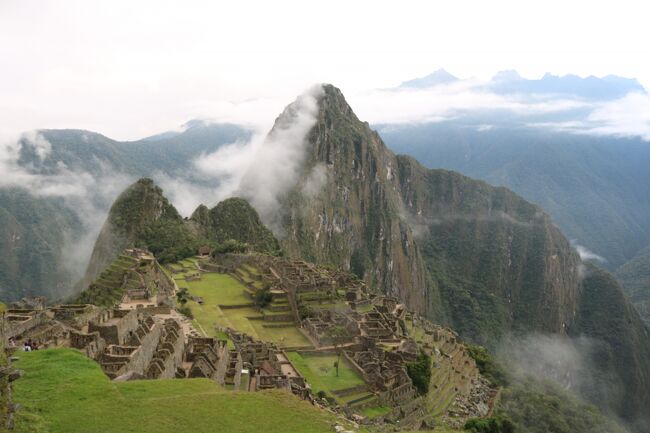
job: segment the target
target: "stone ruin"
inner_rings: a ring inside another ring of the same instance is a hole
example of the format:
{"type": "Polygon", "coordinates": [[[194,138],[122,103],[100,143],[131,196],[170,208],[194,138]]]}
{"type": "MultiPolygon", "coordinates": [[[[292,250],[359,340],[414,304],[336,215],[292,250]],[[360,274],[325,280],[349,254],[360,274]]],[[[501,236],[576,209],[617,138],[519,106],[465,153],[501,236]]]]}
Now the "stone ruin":
{"type": "Polygon", "coordinates": [[[182,365],[185,340],[180,324],[174,319],[164,319],[136,310],[125,310],[114,309],[102,311],[95,319],[89,321],[86,330],[70,331],[71,346],[85,352],[87,356],[97,361],[107,376],[114,378],[131,372],[149,378],[176,378],[178,368],[182,365]]]}
{"type": "Polygon", "coordinates": [[[289,360],[285,353],[276,346],[272,344],[255,340],[247,335],[228,328],[227,333],[241,356],[243,368],[248,372],[249,391],[256,391],[273,388],[289,390],[303,398],[310,397],[304,379],[298,372],[289,360]]]}
{"type": "MultiPolygon", "coordinates": [[[[424,350],[433,360],[432,375],[440,379],[440,391],[434,383],[430,392],[437,393],[433,405],[440,404],[450,425],[459,425],[470,416],[485,416],[494,400],[494,392],[480,375],[475,363],[453,331],[433,324],[411,313],[395,297],[374,295],[357,279],[345,272],[326,269],[304,262],[262,255],[225,255],[217,261],[202,261],[196,273],[207,271],[228,272],[244,284],[252,300],[260,286],[271,293],[275,302],[268,307],[273,313],[271,319],[293,322],[313,343],[315,352],[340,351],[345,360],[363,379],[365,385],[348,390],[340,390],[338,397],[368,392],[373,398],[354,400],[336,409],[350,417],[357,416],[361,408],[379,405],[391,407],[390,412],[372,421],[377,424],[385,421],[416,429],[431,424],[432,403],[418,395],[405,366],[424,350]],[[253,276],[261,283],[254,284],[237,271],[243,265],[250,265],[262,272],[253,276]],[[310,306],[309,315],[301,318],[298,312],[304,306],[310,306]],[[417,328],[421,330],[416,341],[409,330],[417,328]]],[[[78,349],[99,363],[103,371],[112,379],[133,378],[150,379],[196,377],[208,378],[230,389],[252,391],[274,388],[286,390],[321,405],[311,394],[309,386],[282,350],[273,344],[255,340],[232,329],[223,330],[232,343],[218,338],[184,334],[181,324],[170,316],[171,308],[132,306],[128,309],[103,309],[83,304],[70,304],[48,308],[13,308],[7,312],[6,335],[37,338],[45,344],[70,346],[78,349]]],[[[133,287],[125,293],[125,298],[146,300],[149,293],[133,287]]],[[[25,303],[15,307],[38,307],[38,303],[25,303]]],[[[141,257],[142,251],[134,250],[126,253],[141,257]]],[[[173,300],[173,293],[165,295],[173,300]]]]}
{"type": "MultiPolygon", "coordinates": [[[[252,265],[262,272],[263,286],[285,294],[296,317],[295,322],[309,336],[317,351],[341,350],[346,359],[363,377],[367,391],[374,393],[379,403],[393,408],[383,419],[416,429],[431,424],[432,416],[424,397],[419,396],[407,372],[406,365],[414,361],[421,350],[430,355],[433,360],[432,373],[445,385],[438,395],[435,382],[431,391],[436,394],[432,404],[459,420],[485,415],[481,410],[490,404],[475,363],[453,331],[440,327],[414,315],[395,297],[374,295],[357,279],[342,271],[332,271],[298,260],[255,255],[222,257],[220,261],[211,263],[215,270],[229,273],[237,278],[237,268],[245,264],[252,265]],[[409,327],[423,329],[424,337],[416,342],[410,334],[409,327]],[[308,316],[301,319],[297,313],[305,304],[312,310],[308,316]],[[453,402],[447,409],[449,398],[453,402]]],[[[259,384],[274,383],[274,387],[286,387],[286,379],[276,375],[278,368],[273,362],[275,357],[264,352],[268,347],[258,342],[247,347],[248,353],[242,352],[245,369],[250,367],[257,377],[255,381],[259,384]],[[249,360],[263,360],[254,364],[249,360]]],[[[349,404],[341,409],[349,416],[366,405],[361,402],[352,408],[349,404]]]]}

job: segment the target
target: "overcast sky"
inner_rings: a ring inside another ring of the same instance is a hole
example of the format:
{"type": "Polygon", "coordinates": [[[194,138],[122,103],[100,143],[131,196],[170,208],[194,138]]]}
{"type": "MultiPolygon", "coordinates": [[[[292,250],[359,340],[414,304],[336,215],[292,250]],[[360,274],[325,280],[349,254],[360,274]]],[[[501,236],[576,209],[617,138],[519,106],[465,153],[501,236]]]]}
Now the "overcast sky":
{"type": "MultiPolygon", "coordinates": [[[[59,1],[0,0],[0,133],[39,128],[80,128],[93,130],[118,139],[134,139],[175,127],[192,118],[203,117],[270,124],[281,109],[314,82],[329,82],[341,88],[351,101],[372,89],[390,87],[443,67],[458,77],[486,79],[499,70],[516,69],[527,78],[541,77],[544,73],[590,75],[614,74],[636,78],[650,89],[650,30],[647,7],[642,1],[463,1],[427,2],[391,1],[256,2],[238,1],[59,1]]],[[[360,103],[357,112],[361,118],[375,120],[374,104],[360,103]]],[[[650,107],[645,101],[639,106],[650,107]]]]}

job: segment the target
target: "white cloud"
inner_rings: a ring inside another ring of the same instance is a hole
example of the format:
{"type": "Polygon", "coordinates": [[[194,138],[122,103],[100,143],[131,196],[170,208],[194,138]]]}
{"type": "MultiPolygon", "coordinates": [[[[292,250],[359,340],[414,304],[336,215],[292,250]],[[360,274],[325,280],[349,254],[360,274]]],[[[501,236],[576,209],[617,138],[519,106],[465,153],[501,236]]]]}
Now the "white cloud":
{"type": "Polygon", "coordinates": [[[323,90],[321,85],[317,85],[298,97],[295,102],[289,105],[277,119],[273,129],[265,139],[263,144],[258,147],[248,168],[241,180],[237,193],[248,199],[253,207],[259,212],[264,222],[277,232],[280,228],[279,218],[280,214],[279,201],[282,196],[296,184],[306,154],[305,150],[307,134],[316,123],[318,112],[318,99],[322,94],[323,90]]]}
{"type": "Polygon", "coordinates": [[[22,188],[35,197],[52,197],[60,199],[67,207],[75,213],[82,223],[82,227],[74,227],[74,233],[65,233],[68,243],[61,250],[64,266],[79,278],[90,256],[95,240],[106,217],[109,206],[121,191],[134,180],[128,176],[115,172],[112,168],[100,164],[100,169],[93,173],[69,169],[60,163],[52,173],[43,174],[17,164],[22,145],[32,146],[37,156],[43,160],[51,150],[51,145],[39,132],[31,131],[19,136],[5,136],[0,141],[0,188],[22,188]]]}
{"type": "Polygon", "coordinates": [[[537,122],[527,124],[531,127],[545,128],[578,134],[624,137],[639,137],[646,141],[650,141],[650,94],[631,93],[621,98],[605,102],[594,103],[589,106],[590,110],[588,115],[579,119],[551,122],[537,122]]]}
{"type": "Polygon", "coordinates": [[[260,118],[272,118],[289,99],[313,82],[330,82],[342,88],[346,95],[373,88],[389,87],[442,67],[462,76],[488,77],[495,71],[514,67],[526,76],[542,76],[544,72],[634,76],[650,86],[650,64],[643,54],[650,36],[643,2],[621,0],[615,9],[606,3],[589,5],[590,20],[583,20],[584,5],[553,0],[530,15],[530,5],[513,1],[473,2],[470,14],[464,2],[421,2],[403,7],[381,0],[372,3],[372,19],[368,19],[368,3],[333,0],[314,9],[313,5],[279,0],[275,2],[138,1],[114,0],[107,4],[77,0],[44,0],[37,3],[15,0],[0,1],[0,119],[19,130],[72,127],[91,129],[117,139],[135,139],[168,129],[194,117],[230,117],[229,105],[238,109],[254,96],[281,103],[260,118]],[[547,32],[548,23],[553,21],[553,32],[547,32]],[[612,31],[602,32],[604,21],[612,31]]]}
{"type": "Polygon", "coordinates": [[[574,240],[572,240],[571,243],[578,253],[582,261],[596,261],[602,263],[606,263],[607,261],[605,258],[591,251],[587,248],[579,244],[574,240]]]}
{"type": "Polygon", "coordinates": [[[591,133],[603,135],[632,136],[641,136],[645,141],[650,141],[650,94],[631,93],[622,98],[596,107],[590,114],[587,119],[587,131],[591,133]]]}
{"type": "Polygon", "coordinates": [[[544,98],[527,95],[499,95],[486,90],[484,81],[472,79],[421,89],[404,88],[385,90],[375,90],[348,95],[351,105],[360,118],[371,123],[411,123],[444,121],[460,117],[468,113],[492,110],[506,110],[521,115],[529,115],[564,112],[588,106],[587,102],[565,98],[544,98]]]}
{"type": "MultiPolygon", "coordinates": [[[[318,99],[322,93],[322,86],[317,84],[301,95],[281,113],[269,134],[257,133],[247,142],[236,142],[220,147],[217,151],[197,157],[193,162],[198,174],[208,182],[199,183],[157,175],[156,179],[170,199],[182,214],[188,215],[201,203],[211,206],[228,197],[239,195],[249,200],[266,224],[278,233],[280,227],[279,220],[280,214],[279,201],[283,195],[296,184],[305,156],[306,135],[316,122],[318,111],[318,99]]],[[[308,195],[316,194],[326,175],[325,171],[316,167],[303,187],[303,192],[308,195]]]]}

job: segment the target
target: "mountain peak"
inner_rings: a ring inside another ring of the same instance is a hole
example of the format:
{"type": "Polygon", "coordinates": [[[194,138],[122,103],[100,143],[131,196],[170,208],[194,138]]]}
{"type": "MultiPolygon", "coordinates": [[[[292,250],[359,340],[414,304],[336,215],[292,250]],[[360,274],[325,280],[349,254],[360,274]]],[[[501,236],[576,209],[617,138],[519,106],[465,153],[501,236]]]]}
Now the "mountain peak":
{"type": "Polygon", "coordinates": [[[600,78],[592,75],[583,78],[575,74],[557,75],[547,72],[539,79],[524,79],[514,71],[503,71],[496,74],[488,85],[491,91],[502,94],[543,94],[564,95],[593,100],[610,100],[620,98],[629,93],[636,92],[646,93],[646,91],[637,80],[611,75],[600,78]]]}
{"type": "Polygon", "coordinates": [[[498,72],[493,76],[492,81],[503,81],[522,80],[523,78],[516,70],[512,69],[510,70],[503,70],[498,72]]]}
{"type": "Polygon", "coordinates": [[[403,82],[399,87],[402,88],[424,88],[431,87],[437,85],[444,84],[448,84],[459,80],[454,76],[445,70],[441,68],[426,76],[403,82]]]}

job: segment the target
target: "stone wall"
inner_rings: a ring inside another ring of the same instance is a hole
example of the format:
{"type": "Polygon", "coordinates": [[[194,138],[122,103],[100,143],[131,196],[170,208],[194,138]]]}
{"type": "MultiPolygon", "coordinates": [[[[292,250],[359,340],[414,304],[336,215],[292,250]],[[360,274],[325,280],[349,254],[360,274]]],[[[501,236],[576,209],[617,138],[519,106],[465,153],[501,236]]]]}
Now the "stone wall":
{"type": "Polygon", "coordinates": [[[167,319],[164,324],[163,332],[159,340],[154,354],[147,368],[146,375],[147,378],[176,378],[177,368],[182,364],[185,346],[184,336],[180,325],[175,319],[167,319]]]}
{"type": "Polygon", "coordinates": [[[134,310],[110,310],[102,315],[96,320],[90,321],[88,325],[88,333],[99,332],[100,336],[105,340],[107,344],[124,345],[131,336],[139,327],[138,318],[138,313],[134,310]]]}
{"type": "Polygon", "coordinates": [[[5,338],[15,338],[40,325],[48,321],[45,311],[39,310],[40,311],[32,310],[17,310],[10,310],[5,314],[4,329],[5,338]]]}

